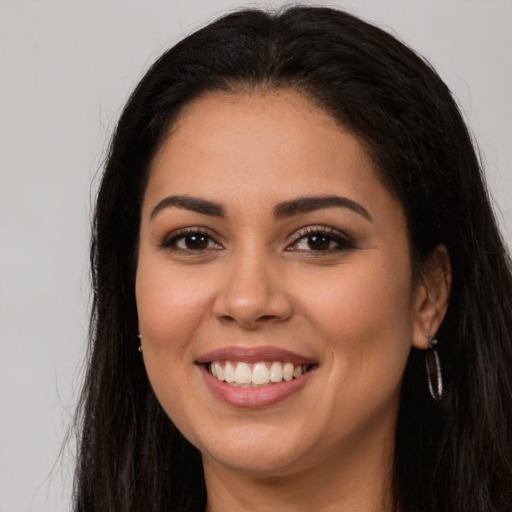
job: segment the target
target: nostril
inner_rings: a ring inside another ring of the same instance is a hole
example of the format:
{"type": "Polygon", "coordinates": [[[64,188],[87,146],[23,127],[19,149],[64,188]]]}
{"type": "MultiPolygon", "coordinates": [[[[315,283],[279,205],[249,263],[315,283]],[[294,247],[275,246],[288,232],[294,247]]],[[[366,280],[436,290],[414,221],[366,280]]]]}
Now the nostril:
{"type": "Polygon", "coordinates": [[[271,320],[276,318],[276,316],[274,315],[262,315],[256,320],[258,321],[262,321],[262,322],[271,320]]]}
{"type": "Polygon", "coordinates": [[[238,324],[242,325],[245,329],[253,329],[257,328],[263,324],[278,320],[280,318],[275,315],[263,315],[252,318],[246,318],[236,317],[229,315],[221,315],[219,317],[220,321],[227,325],[238,324]]]}
{"type": "Polygon", "coordinates": [[[243,282],[239,277],[236,285],[228,286],[217,295],[213,307],[213,313],[219,320],[227,325],[238,324],[247,328],[255,328],[274,321],[280,321],[288,319],[293,311],[290,299],[282,293],[281,288],[268,285],[258,288],[255,284],[251,286],[247,285],[242,286],[243,282]]]}

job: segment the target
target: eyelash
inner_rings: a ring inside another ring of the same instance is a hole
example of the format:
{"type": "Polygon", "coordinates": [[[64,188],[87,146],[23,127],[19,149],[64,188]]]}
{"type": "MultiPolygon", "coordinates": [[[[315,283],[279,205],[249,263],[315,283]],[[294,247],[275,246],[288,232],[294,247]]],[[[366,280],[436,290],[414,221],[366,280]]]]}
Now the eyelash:
{"type": "Polygon", "coordinates": [[[215,245],[214,249],[221,249],[222,247],[207,230],[192,227],[190,228],[184,228],[172,233],[170,237],[165,238],[160,245],[160,248],[172,250],[178,252],[200,252],[212,249],[212,247],[203,247],[195,248],[179,247],[178,244],[181,240],[185,244],[187,237],[202,237],[208,246],[212,241],[215,245]]]}
{"type": "Polygon", "coordinates": [[[288,251],[303,251],[307,252],[328,254],[356,248],[354,241],[350,236],[332,227],[320,226],[309,226],[300,230],[296,233],[294,233],[294,241],[287,248],[288,251]],[[320,236],[320,242],[328,241],[328,247],[324,249],[313,249],[309,244],[315,236],[320,236]],[[298,248],[299,244],[304,241],[308,242],[309,249],[302,249],[298,248]],[[332,243],[336,244],[336,247],[331,247],[332,243]]]}
{"type": "MultiPolygon", "coordinates": [[[[351,237],[342,232],[330,227],[322,226],[309,226],[300,230],[292,235],[294,239],[286,248],[287,251],[292,252],[296,251],[309,252],[316,254],[328,254],[356,248],[355,244],[351,237]],[[315,236],[320,236],[319,242],[329,245],[325,248],[312,248],[310,244],[315,236]],[[304,242],[308,244],[309,249],[299,248],[299,245],[304,242]],[[334,243],[336,247],[330,247],[334,243]]],[[[219,250],[223,248],[215,239],[211,233],[201,228],[192,227],[188,228],[184,228],[172,233],[170,237],[165,238],[160,245],[161,248],[171,250],[177,252],[200,253],[210,250],[219,250]],[[186,244],[187,237],[201,237],[200,242],[205,243],[207,246],[194,248],[186,247],[178,247],[180,242],[186,244]],[[214,247],[207,247],[213,243],[214,247]]]]}

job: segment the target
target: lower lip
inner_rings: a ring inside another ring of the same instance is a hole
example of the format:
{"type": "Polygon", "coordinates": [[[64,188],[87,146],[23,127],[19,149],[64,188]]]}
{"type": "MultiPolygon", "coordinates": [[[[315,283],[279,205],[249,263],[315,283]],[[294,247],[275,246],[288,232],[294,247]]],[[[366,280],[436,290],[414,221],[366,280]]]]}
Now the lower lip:
{"type": "Polygon", "coordinates": [[[300,377],[290,381],[286,381],[270,385],[266,387],[254,388],[235,387],[217,379],[210,374],[205,365],[200,365],[200,368],[210,389],[219,400],[229,405],[240,408],[254,408],[265,407],[279,403],[298,391],[305,385],[314,372],[315,368],[311,369],[300,377]]]}

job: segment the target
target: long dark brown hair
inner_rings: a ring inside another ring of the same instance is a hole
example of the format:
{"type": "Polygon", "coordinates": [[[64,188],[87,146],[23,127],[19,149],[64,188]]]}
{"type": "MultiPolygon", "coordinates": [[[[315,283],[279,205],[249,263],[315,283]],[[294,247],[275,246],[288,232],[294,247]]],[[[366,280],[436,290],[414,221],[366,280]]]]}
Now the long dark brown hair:
{"type": "Polygon", "coordinates": [[[441,402],[433,402],[428,393],[422,352],[412,349],[404,376],[397,428],[392,487],[396,508],[406,512],[501,512],[512,509],[512,282],[510,262],[492,212],[480,166],[467,129],[448,89],[430,65],[391,35],[342,11],[317,7],[294,7],[273,13],[250,9],[232,13],[197,31],[163,54],[145,75],[127,103],[112,140],[96,204],[91,251],[93,301],[88,368],[77,416],[80,432],[75,484],[75,512],[204,511],[206,496],[200,454],[177,430],[156,401],[137,349],[137,316],[134,288],[141,203],[150,162],[173,120],[186,103],[210,90],[237,91],[257,88],[292,89],[304,93],[365,142],[385,183],[400,201],[406,214],[414,269],[419,267],[435,246],[445,244],[454,273],[449,309],[438,334],[445,389],[441,402]]]}

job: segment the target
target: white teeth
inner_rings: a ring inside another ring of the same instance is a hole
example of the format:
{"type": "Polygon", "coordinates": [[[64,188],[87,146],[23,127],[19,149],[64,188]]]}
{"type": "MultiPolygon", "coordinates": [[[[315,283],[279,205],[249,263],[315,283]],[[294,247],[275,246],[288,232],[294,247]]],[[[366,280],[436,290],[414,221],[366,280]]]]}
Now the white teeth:
{"type": "Polygon", "coordinates": [[[212,376],[220,381],[224,381],[233,386],[240,387],[260,387],[284,381],[288,382],[301,376],[309,369],[309,365],[295,365],[290,362],[283,363],[278,361],[270,363],[262,362],[258,362],[252,365],[244,362],[239,362],[227,361],[223,364],[219,361],[213,361],[209,366],[209,370],[212,376]]]}
{"type": "Polygon", "coordinates": [[[270,374],[269,370],[266,365],[266,364],[261,362],[255,364],[252,372],[252,383],[257,385],[260,384],[268,384],[269,382],[270,374]]]}
{"type": "Polygon", "coordinates": [[[211,365],[212,370],[214,367],[214,371],[212,371],[212,375],[216,377],[218,380],[223,381],[225,380],[225,374],[224,370],[220,364],[219,362],[213,362],[211,365]]]}
{"type": "Polygon", "coordinates": [[[270,381],[275,383],[280,382],[283,378],[283,371],[282,364],[278,362],[274,362],[271,366],[270,371],[270,381]]]}
{"type": "Polygon", "coordinates": [[[226,362],[224,369],[224,380],[229,383],[234,382],[235,382],[235,373],[233,368],[230,362],[226,362]]]}
{"type": "Polygon", "coordinates": [[[285,363],[283,367],[283,377],[285,381],[290,381],[293,379],[294,369],[294,365],[291,363],[285,363]]]}
{"type": "Polygon", "coordinates": [[[252,373],[250,367],[246,363],[240,362],[237,366],[234,374],[235,382],[242,384],[247,384],[251,383],[252,373]]]}

